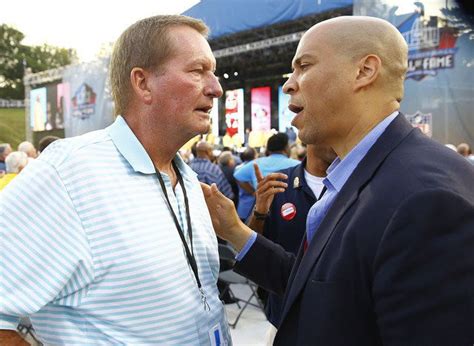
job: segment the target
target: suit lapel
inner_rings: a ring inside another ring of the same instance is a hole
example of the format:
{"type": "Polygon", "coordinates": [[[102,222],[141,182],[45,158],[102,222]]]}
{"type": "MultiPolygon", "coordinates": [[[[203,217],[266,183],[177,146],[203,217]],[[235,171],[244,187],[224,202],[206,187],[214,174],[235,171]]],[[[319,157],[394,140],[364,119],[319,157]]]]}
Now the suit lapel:
{"type": "Polygon", "coordinates": [[[320,225],[304,256],[303,251],[301,247],[294,267],[291,274],[283,309],[282,320],[283,321],[290,308],[306,284],[309,274],[317,262],[326,245],[338,223],[348,209],[357,199],[360,191],[370,180],[387,156],[413,129],[402,114],[399,114],[379,138],[351,175],[339,193],[330,209],[320,225]]]}

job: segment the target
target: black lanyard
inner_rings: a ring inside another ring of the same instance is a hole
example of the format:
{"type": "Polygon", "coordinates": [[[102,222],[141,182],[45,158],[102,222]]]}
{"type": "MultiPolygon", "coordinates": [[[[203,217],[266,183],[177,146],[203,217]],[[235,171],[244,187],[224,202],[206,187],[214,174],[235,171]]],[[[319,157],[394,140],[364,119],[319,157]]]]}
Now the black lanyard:
{"type": "Polygon", "coordinates": [[[189,237],[191,245],[191,251],[185,239],[184,232],[179,222],[170,202],[167,192],[166,187],[160,172],[156,169],[156,173],[159,181],[167,203],[169,209],[185,249],[186,254],[187,258],[195,277],[197,284],[199,290],[201,295],[201,299],[205,310],[210,310],[206,297],[199,278],[197,263],[194,255],[193,244],[192,228],[189,208],[189,204],[187,194],[183,180],[179,170],[176,165],[174,161],[172,161],[172,165],[175,172],[177,176],[178,181],[183,191],[186,213],[186,217],[189,237]]]}

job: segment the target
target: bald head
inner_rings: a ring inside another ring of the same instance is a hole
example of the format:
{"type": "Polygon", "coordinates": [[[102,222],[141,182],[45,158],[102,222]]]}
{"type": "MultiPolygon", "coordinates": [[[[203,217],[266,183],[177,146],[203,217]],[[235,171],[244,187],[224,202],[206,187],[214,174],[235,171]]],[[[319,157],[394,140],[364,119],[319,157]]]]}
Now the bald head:
{"type": "Polygon", "coordinates": [[[302,141],[308,144],[320,143],[332,147],[339,157],[343,157],[362,138],[385,117],[398,110],[403,96],[403,84],[408,64],[408,49],[403,37],[395,27],[388,22],[378,18],[350,16],[333,18],[316,24],[304,34],[298,45],[292,64],[293,72],[282,88],[290,97],[289,109],[296,113],[291,124],[299,129],[299,136],[302,141]]]}
{"type": "Polygon", "coordinates": [[[205,141],[201,141],[197,143],[196,147],[196,151],[197,157],[201,158],[212,159],[212,149],[213,149],[211,145],[205,141]]]}
{"type": "Polygon", "coordinates": [[[322,37],[334,48],[336,53],[342,55],[355,62],[367,56],[372,55],[377,56],[381,62],[380,74],[378,84],[392,91],[396,99],[401,101],[403,94],[403,84],[408,65],[408,48],[405,40],[397,28],[387,21],[379,18],[362,16],[341,16],[324,21],[313,26],[305,35],[310,39],[317,33],[318,37],[322,37]]]}

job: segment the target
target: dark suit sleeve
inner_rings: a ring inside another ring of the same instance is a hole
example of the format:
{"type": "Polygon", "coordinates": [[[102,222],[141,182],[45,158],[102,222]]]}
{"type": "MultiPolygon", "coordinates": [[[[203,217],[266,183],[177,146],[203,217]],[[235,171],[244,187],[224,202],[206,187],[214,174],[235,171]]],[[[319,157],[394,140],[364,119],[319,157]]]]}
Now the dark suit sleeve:
{"type": "Polygon", "coordinates": [[[384,345],[474,345],[474,205],[463,197],[448,191],[431,190],[413,195],[404,202],[395,212],[383,235],[374,263],[373,299],[379,328],[384,345]]]}
{"type": "Polygon", "coordinates": [[[260,235],[257,235],[257,239],[242,260],[237,262],[234,268],[235,271],[245,276],[267,290],[280,295],[284,294],[293,265],[295,261],[295,257],[292,253],[287,252],[280,246],[260,235]]]}

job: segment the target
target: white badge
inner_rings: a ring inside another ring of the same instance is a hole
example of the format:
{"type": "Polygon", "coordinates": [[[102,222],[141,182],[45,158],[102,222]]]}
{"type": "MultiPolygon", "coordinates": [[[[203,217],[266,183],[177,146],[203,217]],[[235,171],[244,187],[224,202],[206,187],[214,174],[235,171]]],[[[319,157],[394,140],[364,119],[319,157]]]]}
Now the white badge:
{"type": "Polygon", "coordinates": [[[222,331],[219,323],[218,323],[209,330],[210,344],[212,346],[217,346],[226,345],[226,343],[223,337],[222,331]]]}

